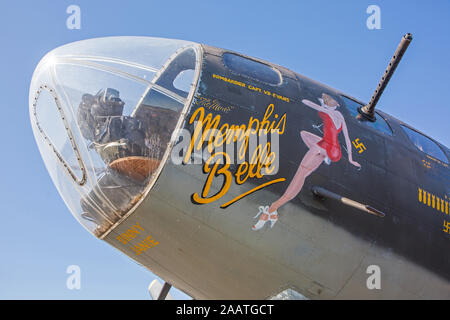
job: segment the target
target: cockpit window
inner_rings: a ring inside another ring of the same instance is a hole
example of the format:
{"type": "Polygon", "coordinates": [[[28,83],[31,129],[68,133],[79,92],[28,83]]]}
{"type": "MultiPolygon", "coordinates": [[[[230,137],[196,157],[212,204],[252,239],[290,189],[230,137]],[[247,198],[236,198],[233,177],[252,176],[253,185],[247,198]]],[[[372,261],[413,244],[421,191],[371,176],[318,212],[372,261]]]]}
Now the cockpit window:
{"type": "Polygon", "coordinates": [[[375,113],[376,120],[377,121],[373,122],[363,119],[358,111],[358,108],[362,107],[363,105],[351,99],[344,96],[342,96],[343,99],[345,103],[345,105],[347,109],[350,113],[353,116],[359,120],[357,121],[364,123],[364,124],[384,133],[390,135],[392,135],[392,131],[389,125],[384,118],[377,113],[375,113]]]}
{"type": "Polygon", "coordinates": [[[421,151],[445,163],[448,163],[448,159],[440,147],[434,142],[430,139],[419,133],[407,127],[402,125],[402,128],[408,136],[414,145],[421,151]]]}
{"type": "Polygon", "coordinates": [[[223,53],[223,61],[226,67],[232,71],[240,75],[272,85],[279,85],[282,81],[280,73],[276,70],[268,65],[234,54],[230,53],[223,53]]]}

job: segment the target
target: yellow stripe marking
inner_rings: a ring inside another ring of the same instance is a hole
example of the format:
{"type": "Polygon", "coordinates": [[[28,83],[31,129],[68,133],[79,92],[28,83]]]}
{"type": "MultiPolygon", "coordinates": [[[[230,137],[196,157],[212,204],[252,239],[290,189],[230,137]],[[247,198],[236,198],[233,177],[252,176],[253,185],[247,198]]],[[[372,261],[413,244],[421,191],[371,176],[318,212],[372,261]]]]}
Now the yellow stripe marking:
{"type": "Polygon", "coordinates": [[[265,187],[276,183],[281,182],[287,180],[284,178],[278,178],[280,179],[273,180],[256,187],[255,188],[248,191],[235,198],[228,202],[220,206],[221,208],[225,208],[237,201],[248,195],[265,187]]]}

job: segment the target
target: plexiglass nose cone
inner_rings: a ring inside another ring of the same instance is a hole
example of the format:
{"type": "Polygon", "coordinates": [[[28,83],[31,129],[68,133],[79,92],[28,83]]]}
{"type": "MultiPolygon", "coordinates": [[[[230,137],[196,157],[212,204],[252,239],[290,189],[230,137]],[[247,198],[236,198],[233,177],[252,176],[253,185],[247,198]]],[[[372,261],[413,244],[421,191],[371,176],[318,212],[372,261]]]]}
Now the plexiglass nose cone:
{"type": "Polygon", "coordinates": [[[101,236],[129,212],[149,190],[167,159],[174,138],[173,133],[182,121],[195,89],[200,69],[200,45],[185,41],[140,37],[112,37],[79,41],[53,50],[42,59],[34,73],[30,89],[30,119],[36,141],[50,176],[69,209],[82,225],[97,236],[101,236]]]}

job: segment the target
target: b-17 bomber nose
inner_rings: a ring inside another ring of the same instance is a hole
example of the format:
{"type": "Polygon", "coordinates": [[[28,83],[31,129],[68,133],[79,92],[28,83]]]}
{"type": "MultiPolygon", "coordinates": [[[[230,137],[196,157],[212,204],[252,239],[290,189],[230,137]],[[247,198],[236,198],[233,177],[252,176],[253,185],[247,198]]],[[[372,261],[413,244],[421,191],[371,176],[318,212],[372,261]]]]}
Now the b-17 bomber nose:
{"type": "Polygon", "coordinates": [[[54,183],[69,209],[82,225],[99,238],[136,207],[151,188],[168,157],[174,139],[173,134],[181,124],[195,89],[200,70],[200,45],[186,41],[141,37],[111,37],[86,40],[65,45],[50,52],[41,60],[34,73],[30,88],[30,118],[34,135],[47,169],[54,183]]]}

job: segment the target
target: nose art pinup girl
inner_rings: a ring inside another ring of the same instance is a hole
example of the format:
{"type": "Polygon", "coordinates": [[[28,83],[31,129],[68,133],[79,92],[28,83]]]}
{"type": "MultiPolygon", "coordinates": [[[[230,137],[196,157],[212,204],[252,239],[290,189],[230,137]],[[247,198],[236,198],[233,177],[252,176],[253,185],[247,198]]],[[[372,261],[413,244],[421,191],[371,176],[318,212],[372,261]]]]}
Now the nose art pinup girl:
{"type": "Polygon", "coordinates": [[[268,220],[272,228],[278,219],[278,214],[277,210],[282,206],[294,198],[301,190],[307,177],[319,167],[322,162],[338,162],[341,158],[341,149],[338,140],[338,135],[342,130],[344,135],[348,153],[348,159],[351,164],[359,168],[361,167],[359,163],[353,161],[352,154],[352,148],[345,120],[342,114],[335,109],[339,106],[337,101],[327,94],[323,93],[321,99],[319,98],[320,105],[308,100],[301,100],[304,104],[318,111],[319,115],[323,122],[323,138],[309,132],[303,131],[299,132],[303,141],[309,149],[306,153],[301,162],[294,177],[291,181],[284,194],[270,206],[260,206],[259,211],[255,218],[259,218],[258,222],[251,229],[256,231],[262,228],[268,220]]]}

